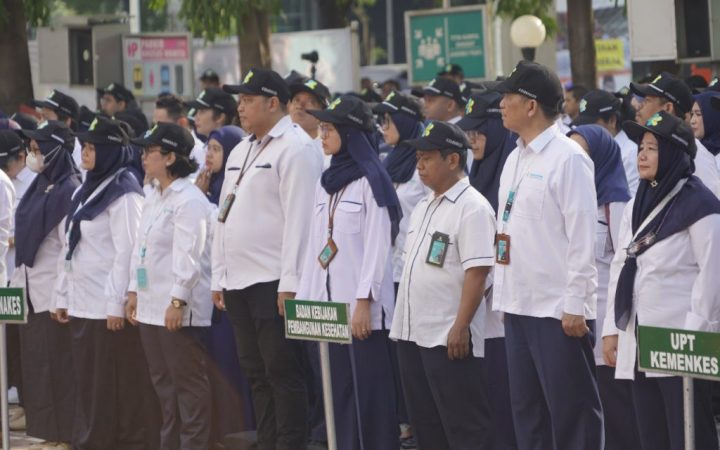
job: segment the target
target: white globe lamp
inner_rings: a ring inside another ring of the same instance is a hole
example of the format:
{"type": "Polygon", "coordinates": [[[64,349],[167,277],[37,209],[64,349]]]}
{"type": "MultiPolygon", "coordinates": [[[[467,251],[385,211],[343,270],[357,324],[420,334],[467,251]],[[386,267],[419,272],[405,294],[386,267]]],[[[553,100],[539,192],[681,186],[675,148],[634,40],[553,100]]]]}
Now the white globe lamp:
{"type": "Polygon", "coordinates": [[[514,45],[520,48],[524,59],[529,61],[533,61],[535,56],[535,50],[545,41],[546,35],[546,29],[540,18],[532,15],[524,15],[515,19],[512,23],[510,29],[510,37],[514,45]]]}

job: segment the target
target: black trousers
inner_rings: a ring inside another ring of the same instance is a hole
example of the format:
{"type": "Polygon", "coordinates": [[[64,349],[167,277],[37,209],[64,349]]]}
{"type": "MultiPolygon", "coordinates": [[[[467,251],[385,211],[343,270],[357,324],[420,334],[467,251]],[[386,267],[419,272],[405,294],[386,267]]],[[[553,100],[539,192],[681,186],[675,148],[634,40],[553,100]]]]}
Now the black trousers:
{"type": "Polygon", "coordinates": [[[160,414],[158,402],[150,378],[138,329],[127,324],[123,331],[109,331],[105,320],[93,320],[73,317],[69,324],[72,335],[73,362],[76,385],[82,387],[76,391],[75,414],[73,432],[73,449],[78,450],[155,450],[159,447],[160,414]]]}
{"type": "Polygon", "coordinates": [[[13,324],[9,324],[6,326],[7,344],[8,381],[10,387],[16,387],[18,395],[18,402],[20,406],[23,406],[23,394],[22,371],[22,366],[19,331],[22,325],[13,324]]]}
{"type": "Polygon", "coordinates": [[[302,341],[285,340],[284,323],[277,310],[277,290],[279,281],[259,283],[241,290],[225,290],[224,296],[227,312],[234,329],[240,364],[251,385],[257,425],[257,450],[295,450],[304,449],[306,444],[308,406],[305,379],[302,364],[302,341]]]}
{"type": "Polygon", "coordinates": [[[162,412],[162,419],[160,450],[206,450],[209,445],[211,426],[211,393],[206,370],[206,355],[204,347],[206,328],[200,327],[187,327],[175,332],[170,332],[164,327],[140,324],[140,334],[154,388],[158,398],[162,412]]]}
{"type": "Polygon", "coordinates": [[[597,366],[598,387],[603,409],[605,430],[605,450],[641,449],[640,444],[633,397],[631,380],[615,379],[615,368],[603,365],[597,366]]]}
{"type": "Polygon", "coordinates": [[[397,353],[405,398],[411,425],[418,444],[418,450],[486,450],[490,448],[490,413],[483,379],[484,375],[482,359],[471,356],[461,360],[449,360],[446,347],[425,348],[417,346],[414,342],[397,341],[397,353]]]}

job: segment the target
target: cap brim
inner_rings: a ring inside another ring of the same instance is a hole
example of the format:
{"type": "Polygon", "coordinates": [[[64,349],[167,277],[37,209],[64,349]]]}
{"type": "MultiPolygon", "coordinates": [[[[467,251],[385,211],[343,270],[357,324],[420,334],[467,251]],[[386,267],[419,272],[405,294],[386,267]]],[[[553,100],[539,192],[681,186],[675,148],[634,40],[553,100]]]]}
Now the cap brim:
{"type": "Polygon", "coordinates": [[[130,143],[140,147],[146,147],[156,145],[160,145],[160,144],[152,140],[147,138],[142,137],[140,138],[136,138],[130,139],[130,143]]]}
{"type": "Polygon", "coordinates": [[[464,131],[469,131],[474,130],[481,126],[484,122],[488,120],[488,118],[475,118],[464,116],[455,124],[464,131]]]}
{"type": "Polygon", "coordinates": [[[386,102],[380,102],[382,103],[378,103],[372,107],[372,111],[376,114],[380,114],[391,113],[397,112],[399,109],[394,107],[394,106],[386,102]]]}
{"type": "Polygon", "coordinates": [[[645,133],[649,132],[657,136],[661,136],[661,135],[647,127],[636,122],[632,121],[627,121],[623,123],[622,128],[626,133],[632,142],[639,143],[645,133]]]}
{"type": "Polygon", "coordinates": [[[328,104],[328,100],[319,95],[319,94],[304,84],[293,84],[289,86],[290,96],[290,100],[297,94],[301,92],[305,92],[311,95],[319,101],[322,105],[327,106],[328,104]]]}
{"type": "Polygon", "coordinates": [[[570,125],[572,126],[589,125],[596,124],[598,119],[597,117],[593,117],[588,115],[584,115],[580,114],[572,121],[570,125]]]}
{"type": "Polygon", "coordinates": [[[710,103],[713,108],[720,110],[720,95],[716,96],[714,96],[710,98],[710,103]]]}
{"type": "Polygon", "coordinates": [[[30,102],[32,106],[37,108],[50,107],[50,106],[46,101],[42,100],[37,100],[35,99],[30,102]]]}
{"type": "Polygon", "coordinates": [[[437,150],[441,148],[441,146],[437,144],[431,142],[430,140],[422,138],[412,139],[404,141],[403,142],[413,148],[420,151],[426,151],[437,150]]]}
{"type": "Polygon", "coordinates": [[[190,109],[197,109],[195,110],[204,109],[208,109],[212,108],[210,105],[201,103],[196,100],[192,100],[184,103],[185,106],[190,109]]]}
{"type": "Polygon", "coordinates": [[[81,142],[86,142],[94,144],[111,144],[124,145],[121,143],[112,141],[103,136],[93,132],[87,131],[89,132],[80,132],[76,133],[77,139],[81,142]]]}
{"type": "Polygon", "coordinates": [[[493,90],[502,94],[507,94],[515,92],[511,85],[511,84],[508,79],[500,82],[495,86],[493,90]]]}
{"type": "Polygon", "coordinates": [[[310,114],[322,122],[337,124],[344,124],[345,122],[342,118],[336,115],[330,110],[306,110],[307,113],[310,114]]]}
{"type": "Polygon", "coordinates": [[[239,85],[223,85],[222,89],[226,92],[231,94],[235,94],[260,95],[259,93],[249,88],[246,85],[243,84],[239,85]]]}
{"type": "Polygon", "coordinates": [[[634,94],[641,97],[653,96],[657,96],[659,97],[663,95],[661,93],[654,90],[647,85],[638,84],[631,81],[630,86],[630,91],[634,94]]]}
{"type": "Polygon", "coordinates": [[[421,88],[420,90],[416,88],[411,90],[411,94],[416,97],[420,98],[424,97],[424,93],[421,88]]]}
{"type": "Polygon", "coordinates": [[[35,140],[38,141],[48,141],[53,139],[41,132],[43,131],[36,130],[19,130],[22,135],[29,139],[35,140]]]}

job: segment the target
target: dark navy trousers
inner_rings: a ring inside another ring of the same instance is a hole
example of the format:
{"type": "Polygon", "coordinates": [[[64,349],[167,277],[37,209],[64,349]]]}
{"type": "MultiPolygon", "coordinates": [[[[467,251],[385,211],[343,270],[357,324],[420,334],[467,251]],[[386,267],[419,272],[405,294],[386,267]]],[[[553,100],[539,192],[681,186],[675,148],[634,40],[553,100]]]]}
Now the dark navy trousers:
{"type": "Polygon", "coordinates": [[[602,411],[597,385],[593,350],[594,338],[594,321],[588,321],[590,332],[581,338],[569,337],[564,332],[560,321],[553,318],[540,318],[510,314],[505,314],[506,346],[509,374],[511,402],[518,446],[522,450],[604,450],[604,435],[602,411]]]}
{"type": "Polygon", "coordinates": [[[603,410],[605,430],[605,450],[617,450],[640,449],[640,444],[633,397],[631,380],[615,379],[615,368],[603,365],[597,366],[598,386],[603,410]]]}
{"type": "Polygon", "coordinates": [[[507,360],[505,345],[505,337],[485,339],[485,354],[483,366],[485,374],[485,384],[491,417],[490,428],[490,433],[491,450],[518,450],[514,427],[510,397],[507,360]]]}

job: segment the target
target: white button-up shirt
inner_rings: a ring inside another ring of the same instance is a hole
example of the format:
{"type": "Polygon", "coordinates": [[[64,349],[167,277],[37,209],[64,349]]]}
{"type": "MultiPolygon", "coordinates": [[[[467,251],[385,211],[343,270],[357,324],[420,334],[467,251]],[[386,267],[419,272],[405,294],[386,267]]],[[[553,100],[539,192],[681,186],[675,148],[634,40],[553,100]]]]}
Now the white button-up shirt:
{"type": "MultiPolygon", "coordinates": [[[[11,232],[11,236],[14,241],[15,229],[14,216],[18,206],[28,188],[34,179],[36,174],[26,167],[24,167],[12,180],[15,190],[15,200],[13,208],[13,220],[11,232]]],[[[15,248],[14,246],[7,251],[7,275],[8,279],[11,279],[15,266],[15,248]]]]}
{"type": "Polygon", "coordinates": [[[295,292],[300,278],[300,272],[312,213],[315,187],[322,171],[322,159],[308,135],[285,115],[260,142],[249,137],[244,138],[231,153],[227,161],[225,177],[220,197],[220,206],[232,191],[248,155],[246,172],[237,190],[235,199],[224,223],[216,222],[212,261],[213,265],[212,290],[239,290],[258,283],[279,280],[279,292],[295,292]],[[261,154],[250,164],[260,149],[261,154]]]}
{"type": "MultiPolygon", "coordinates": [[[[422,347],[447,346],[447,336],[455,321],[461,302],[465,271],[473,267],[492,266],[494,262],[495,221],[493,208],[481,194],[470,185],[468,179],[464,178],[443,194],[436,197],[433,192],[419,202],[411,218],[405,248],[406,263],[399,288],[395,315],[392,325],[390,337],[397,340],[411,341],[422,347]],[[442,268],[426,263],[433,235],[437,232],[449,235],[449,245],[442,268]]],[[[476,358],[484,356],[484,326],[486,311],[485,305],[480,305],[470,324],[473,354],[476,358]]]]}
{"type": "Polygon", "coordinates": [[[80,139],[75,138],[75,142],[72,157],[75,163],[76,167],[80,170],[81,176],[83,183],[86,178],[87,170],[82,168],[82,145],[79,140],[80,139]]]}
{"type": "Polygon", "coordinates": [[[393,282],[399,282],[403,271],[404,263],[404,245],[406,238],[411,215],[418,202],[427,196],[430,191],[420,180],[416,169],[414,174],[408,182],[396,184],[396,190],[403,213],[403,217],[400,222],[399,227],[399,233],[396,238],[392,256],[393,268],[393,282]]]}
{"type": "Polygon", "coordinates": [[[162,193],[156,186],[148,195],[145,201],[131,264],[129,291],[138,292],[137,321],[146,324],[164,326],[165,313],[173,297],[188,302],[184,310],[183,326],[209,326],[213,307],[210,290],[210,222],[212,211],[206,196],[187,178],[175,179],[162,193]],[[140,266],[146,269],[147,289],[141,289],[137,282],[137,271],[140,266]],[[146,247],[144,259],[140,257],[142,247],[146,247]]]}
{"type": "Polygon", "coordinates": [[[552,125],[526,146],[520,137],[517,142],[518,146],[508,157],[501,176],[499,191],[498,231],[510,235],[510,265],[497,265],[494,273],[493,309],[523,316],[562,318],[563,313],[582,315],[587,319],[595,319],[596,307],[597,273],[594,252],[597,214],[597,200],[595,188],[593,163],[578,144],[560,133],[556,125],[552,125]],[[503,209],[512,187],[517,191],[508,223],[503,225],[503,209]]]}
{"type": "MultiPolygon", "coordinates": [[[[615,324],[615,297],[618,278],[627,256],[626,248],[633,239],[631,224],[632,220],[633,200],[624,211],[620,228],[620,244],[611,265],[606,318],[602,332],[602,336],[619,335],[616,371],[616,378],[633,379],[635,364],[637,360],[637,345],[634,331],[636,320],[640,325],[720,333],[720,233],[720,214],[708,215],[687,228],[657,243],[636,258],[637,270],[634,286],[633,310],[626,331],[619,331],[615,324]]],[[[656,373],[647,373],[647,376],[668,376],[656,373]]]]}
{"type": "Polygon", "coordinates": [[[622,129],[614,138],[621,151],[621,157],[629,188],[631,197],[635,196],[639,183],[639,174],[637,166],[638,148],[637,144],[631,140],[622,129]]]}
{"type": "MultiPolygon", "coordinates": [[[[70,316],[89,319],[104,319],[108,316],[125,317],[124,307],[127,300],[131,259],[134,249],[136,236],[142,211],[143,197],[136,193],[127,193],[114,201],[105,210],[92,220],[80,221],[81,238],[73,252],[72,259],[68,264],[65,260],[68,250],[68,233],[59,259],[65,268],[59,273],[56,289],[55,308],[67,309],[70,316]]],[[[89,202],[95,194],[99,194],[107,185],[102,185],[88,198],[89,202]]]]}
{"type": "MultiPolygon", "coordinates": [[[[378,206],[367,179],[363,177],[348,184],[341,196],[334,214],[333,240],[338,250],[327,270],[323,269],[317,258],[328,242],[329,204],[330,197],[318,181],[315,193],[315,203],[310,230],[307,236],[308,245],[302,268],[302,276],[296,297],[300,299],[349,303],[352,315],[358,299],[371,298],[371,324],[373,330],[387,329],[392,320],[394,306],[394,289],[392,281],[391,254],[391,224],[387,208],[378,206]],[[327,287],[329,277],[330,296],[327,287]]],[[[333,206],[337,200],[336,194],[333,198],[333,206]]]]}
{"type": "Polygon", "coordinates": [[[694,161],[695,167],[695,171],[694,175],[698,177],[716,196],[720,198],[720,176],[718,173],[714,155],[696,138],[697,153],[694,161]]]}
{"type": "Polygon", "coordinates": [[[14,270],[10,283],[11,287],[27,288],[26,293],[36,314],[49,311],[55,309],[55,289],[58,275],[63,269],[60,256],[65,238],[64,233],[64,224],[62,220],[59,225],[52,229],[40,245],[36,254],[33,267],[29,267],[24,264],[14,270]]]}
{"type": "Polygon", "coordinates": [[[10,240],[13,230],[15,198],[15,189],[12,182],[5,172],[0,169],[0,287],[5,287],[7,284],[8,275],[6,266],[10,240]]]}

